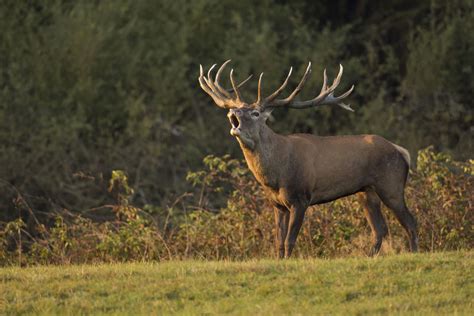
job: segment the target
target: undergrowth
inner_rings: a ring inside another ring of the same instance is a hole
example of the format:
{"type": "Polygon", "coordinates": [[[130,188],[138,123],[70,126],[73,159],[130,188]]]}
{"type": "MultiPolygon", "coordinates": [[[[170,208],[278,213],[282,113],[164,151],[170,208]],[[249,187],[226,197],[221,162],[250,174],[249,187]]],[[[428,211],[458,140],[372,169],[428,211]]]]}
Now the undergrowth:
{"type": "MultiPolygon", "coordinates": [[[[198,259],[236,260],[274,257],[274,243],[273,212],[262,190],[248,170],[244,162],[227,156],[219,157],[209,156],[204,159],[205,169],[187,174],[187,179],[195,188],[194,192],[184,193],[166,208],[150,205],[138,206],[133,204],[134,190],[130,185],[125,171],[117,170],[111,174],[108,191],[115,199],[115,204],[99,206],[95,208],[112,216],[104,220],[98,220],[79,212],[63,209],[56,211],[54,218],[39,221],[21,193],[17,192],[15,203],[19,216],[17,220],[0,224],[0,265],[58,264],[166,260],[191,258],[198,259]],[[29,214],[28,224],[20,214],[29,214]]],[[[474,161],[458,162],[445,153],[438,153],[429,147],[418,153],[417,166],[410,174],[406,190],[407,204],[418,220],[420,251],[427,252],[467,249],[472,249],[474,244],[472,231],[473,223],[474,161]]],[[[358,195],[313,207],[308,210],[295,252],[295,257],[338,257],[352,255],[365,255],[370,245],[370,232],[358,195]]],[[[383,253],[397,253],[406,249],[406,240],[403,230],[389,210],[385,208],[384,212],[390,228],[390,236],[384,244],[383,253]]]]}

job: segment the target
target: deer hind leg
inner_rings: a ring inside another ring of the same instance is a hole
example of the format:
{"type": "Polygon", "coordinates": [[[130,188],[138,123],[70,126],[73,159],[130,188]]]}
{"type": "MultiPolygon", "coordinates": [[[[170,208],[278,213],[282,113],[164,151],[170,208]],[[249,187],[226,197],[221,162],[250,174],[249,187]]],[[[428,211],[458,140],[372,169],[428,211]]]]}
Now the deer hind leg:
{"type": "Polygon", "coordinates": [[[387,237],[388,231],[387,225],[381,210],[381,201],[377,194],[372,190],[368,190],[363,197],[363,201],[365,213],[367,220],[372,231],[373,241],[372,247],[369,253],[369,256],[373,256],[378,254],[380,250],[382,244],[383,238],[387,237]]]}
{"type": "Polygon", "coordinates": [[[377,191],[382,201],[388,208],[392,210],[395,215],[397,219],[405,230],[408,236],[409,240],[409,244],[411,252],[415,252],[418,251],[418,245],[417,224],[416,220],[407,207],[405,201],[404,197],[403,188],[401,190],[397,190],[395,193],[384,190],[377,191]]]}
{"type": "Polygon", "coordinates": [[[287,235],[288,228],[289,222],[289,212],[287,208],[283,206],[277,205],[275,207],[274,205],[275,225],[276,231],[275,238],[277,254],[280,259],[284,258],[285,252],[285,239],[287,235]]]}

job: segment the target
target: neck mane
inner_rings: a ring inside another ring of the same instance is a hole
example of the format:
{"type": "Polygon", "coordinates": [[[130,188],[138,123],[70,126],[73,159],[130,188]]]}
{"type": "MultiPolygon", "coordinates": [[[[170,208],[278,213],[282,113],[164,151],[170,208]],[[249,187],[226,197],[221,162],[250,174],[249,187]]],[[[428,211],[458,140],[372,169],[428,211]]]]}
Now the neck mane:
{"type": "Polygon", "coordinates": [[[278,184],[279,173],[275,171],[279,169],[272,167],[276,164],[283,158],[278,156],[277,149],[282,144],[282,137],[271,130],[268,126],[264,125],[259,134],[258,140],[255,141],[255,145],[253,149],[248,148],[240,139],[239,143],[244,155],[246,161],[249,168],[256,178],[259,183],[267,187],[276,188],[278,184]]]}

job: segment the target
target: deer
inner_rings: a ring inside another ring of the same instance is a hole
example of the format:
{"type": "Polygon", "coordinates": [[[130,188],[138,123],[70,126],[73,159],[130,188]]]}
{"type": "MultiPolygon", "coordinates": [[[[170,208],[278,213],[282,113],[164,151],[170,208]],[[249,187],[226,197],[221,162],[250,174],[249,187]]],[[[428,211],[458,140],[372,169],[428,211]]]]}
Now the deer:
{"type": "Polygon", "coordinates": [[[224,88],[219,81],[223,71],[231,60],[227,60],[220,67],[214,77],[213,73],[216,63],[209,69],[205,77],[202,65],[200,65],[199,85],[212,99],[217,106],[228,110],[227,116],[231,126],[230,134],[238,141],[249,169],[262,187],[274,210],[276,251],[278,258],[289,258],[292,253],[307,210],[311,206],[330,202],[359,192],[362,199],[365,216],[371,229],[372,243],[368,256],[379,255],[383,239],[389,234],[386,221],[381,211],[382,203],[390,209],[404,229],[408,238],[410,252],[418,251],[417,223],[415,218],[406,206],[404,192],[410,165],[410,155],[408,150],[376,135],[318,136],[310,134],[299,134],[281,135],[274,132],[266,123],[273,110],[279,108],[304,109],[325,105],[336,105],[348,111],[354,110],[342,101],[354,91],[354,85],[347,91],[337,97],[333,94],[341,80],[344,68],[340,65],[338,74],[330,86],[325,69],[323,75],[323,83],[319,95],[310,100],[300,101],[295,99],[303,87],[311,71],[311,61],[296,88],[285,98],[279,98],[289,81],[293,68],[291,67],[286,78],[279,88],[267,97],[262,97],[262,84],[263,72],[259,76],[256,101],[249,103],[244,101],[239,90],[253,75],[236,85],[233,75],[234,69],[230,71],[231,90],[224,88]]]}

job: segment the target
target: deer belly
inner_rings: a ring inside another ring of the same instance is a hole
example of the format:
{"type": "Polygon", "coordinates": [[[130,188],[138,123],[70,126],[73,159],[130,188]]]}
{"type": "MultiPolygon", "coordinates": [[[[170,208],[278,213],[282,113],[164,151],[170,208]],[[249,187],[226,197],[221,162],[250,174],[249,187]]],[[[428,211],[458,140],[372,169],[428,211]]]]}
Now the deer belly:
{"type": "Polygon", "coordinates": [[[360,181],[355,181],[352,179],[347,179],[347,181],[343,181],[335,183],[328,185],[322,185],[316,186],[312,193],[311,201],[311,205],[324,203],[328,202],[333,201],[339,198],[354,194],[363,190],[366,185],[360,181]]]}

